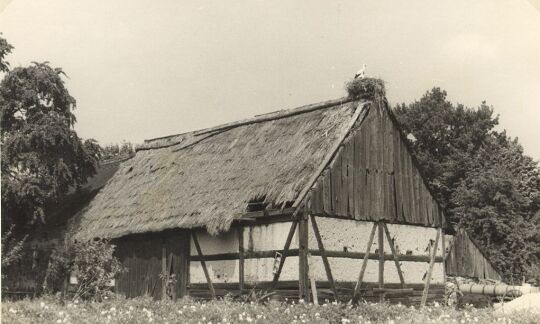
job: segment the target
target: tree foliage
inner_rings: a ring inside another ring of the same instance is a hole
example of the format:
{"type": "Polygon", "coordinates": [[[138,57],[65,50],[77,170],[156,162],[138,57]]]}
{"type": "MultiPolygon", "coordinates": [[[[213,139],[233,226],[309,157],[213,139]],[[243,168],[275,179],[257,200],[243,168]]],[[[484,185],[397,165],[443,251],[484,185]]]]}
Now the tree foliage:
{"type": "Polygon", "coordinates": [[[69,93],[62,78],[64,74],[60,68],[53,68],[47,63],[34,63],[27,67],[17,67],[7,73],[0,84],[0,104],[2,195],[2,219],[9,224],[25,224],[39,219],[44,220],[44,207],[48,202],[57,201],[71,189],[85,183],[88,177],[94,174],[99,158],[99,147],[94,140],[81,140],[73,128],[76,121],[73,111],[77,103],[69,93]]]}
{"type": "Polygon", "coordinates": [[[135,152],[134,145],[130,142],[123,141],[122,144],[109,144],[101,147],[102,153],[101,157],[103,161],[114,159],[121,157],[132,156],[135,152]]]}
{"type": "Polygon", "coordinates": [[[529,273],[531,268],[537,267],[540,259],[540,174],[537,163],[531,158],[525,155],[517,139],[512,139],[503,132],[497,132],[494,127],[498,124],[498,119],[493,114],[493,109],[484,102],[476,109],[468,108],[460,104],[455,105],[448,101],[446,92],[437,87],[426,93],[421,99],[408,105],[400,104],[393,111],[407,133],[412,134],[415,139],[410,144],[427,178],[429,184],[438,199],[445,206],[448,220],[455,225],[464,226],[486,253],[496,268],[509,280],[520,280],[529,273]]]}
{"type": "Polygon", "coordinates": [[[5,59],[6,56],[12,51],[13,47],[13,46],[8,43],[7,40],[2,37],[0,32],[0,72],[8,72],[9,70],[9,64],[5,59]]]}

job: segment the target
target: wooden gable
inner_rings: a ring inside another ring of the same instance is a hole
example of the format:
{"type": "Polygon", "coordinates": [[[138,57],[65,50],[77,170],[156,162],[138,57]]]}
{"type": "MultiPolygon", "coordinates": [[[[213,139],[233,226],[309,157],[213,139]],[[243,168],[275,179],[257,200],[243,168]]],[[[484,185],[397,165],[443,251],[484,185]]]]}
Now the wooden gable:
{"type": "Polygon", "coordinates": [[[443,217],[442,211],[428,189],[407,147],[394,118],[387,109],[372,105],[364,118],[353,130],[337,153],[333,160],[317,181],[311,192],[310,212],[316,215],[340,217],[370,221],[382,220],[393,223],[415,224],[425,226],[441,227],[443,217]]]}

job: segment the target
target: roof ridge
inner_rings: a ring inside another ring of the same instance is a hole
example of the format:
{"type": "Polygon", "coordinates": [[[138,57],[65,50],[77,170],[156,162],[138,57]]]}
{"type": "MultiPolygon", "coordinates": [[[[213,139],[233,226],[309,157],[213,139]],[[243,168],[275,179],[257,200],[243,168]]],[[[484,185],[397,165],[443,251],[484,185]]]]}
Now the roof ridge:
{"type": "Polygon", "coordinates": [[[354,101],[357,99],[346,97],[341,97],[341,98],[329,100],[312,104],[310,104],[294,108],[284,109],[262,114],[256,115],[253,117],[226,123],[215,126],[192,131],[175,134],[159,137],[144,140],[145,144],[151,143],[155,141],[162,140],[179,136],[192,134],[192,135],[196,136],[241,126],[249,124],[263,122],[287,117],[309,112],[320,109],[328,108],[336,105],[354,101]]]}

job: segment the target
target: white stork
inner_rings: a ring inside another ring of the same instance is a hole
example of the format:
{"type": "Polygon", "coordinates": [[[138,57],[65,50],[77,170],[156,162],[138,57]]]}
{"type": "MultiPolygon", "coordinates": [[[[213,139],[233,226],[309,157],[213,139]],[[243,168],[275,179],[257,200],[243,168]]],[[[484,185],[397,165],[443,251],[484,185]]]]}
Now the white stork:
{"type": "Polygon", "coordinates": [[[358,78],[363,79],[365,76],[366,64],[363,64],[362,68],[356,73],[354,78],[356,79],[358,78]]]}

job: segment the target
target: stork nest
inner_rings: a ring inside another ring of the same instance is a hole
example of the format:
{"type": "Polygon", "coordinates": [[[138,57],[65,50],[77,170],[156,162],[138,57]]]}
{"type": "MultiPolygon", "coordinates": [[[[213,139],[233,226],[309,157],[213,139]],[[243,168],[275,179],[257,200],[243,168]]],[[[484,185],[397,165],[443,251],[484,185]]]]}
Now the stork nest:
{"type": "Polygon", "coordinates": [[[385,97],[385,90],[384,81],[380,79],[374,78],[357,78],[359,79],[354,79],[346,83],[346,89],[350,98],[359,99],[369,100],[373,100],[385,97]]]}

